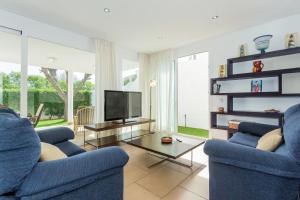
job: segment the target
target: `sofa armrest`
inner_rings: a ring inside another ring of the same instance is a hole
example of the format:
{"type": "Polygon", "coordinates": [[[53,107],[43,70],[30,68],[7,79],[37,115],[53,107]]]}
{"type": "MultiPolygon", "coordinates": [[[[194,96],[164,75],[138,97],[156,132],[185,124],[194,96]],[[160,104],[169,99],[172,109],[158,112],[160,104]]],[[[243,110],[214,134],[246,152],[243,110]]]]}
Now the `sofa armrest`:
{"type": "Polygon", "coordinates": [[[47,142],[45,143],[55,144],[74,139],[74,132],[70,129],[66,127],[58,127],[54,128],[51,128],[47,129],[37,130],[37,132],[40,138],[41,142],[47,142]]]}
{"type": "Polygon", "coordinates": [[[263,173],[279,176],[290,178],[300,178],[300,166],[296,162],[296,161],[289,157],[277,154],[273,152],[269,152],[260,150],[242,145],[231,143],[227,141],[210,140],[205,143],[204,152],[209,155],[209,159],[214,162],[222,163],[222,164],[235,166],[241,168],[247,169],[263,173]]]}
{"type": "Polygon", "coordinates": [[[247,133],[257,136],[261,137],[262,136],[266,133],[281,127],[272,125],[264,124],[263,124],[251,122],[241,122],[238,127],[238,132],[247,133]]]}
{"type": "Polygon", "coordinates": [[[31,195],[46,191],[52,189],[63,187],[65,187],[69,184],[75,183],[76,184],[67,189],[71,191],[80,187],[80,183],[89,184],[89,182],[83,181],[88,178],[92,178],[91,182],[100,174],[105,173],[118,168],[122,168],[128,161],[129,157],[123,150],[118,147],[108,147],[100,150],[84,153],[71,157],[64,159],[52,161],[38,163],[34,168],[31,174],[28,175],[18,191],[17,194],[18,197],[31,195]]]}

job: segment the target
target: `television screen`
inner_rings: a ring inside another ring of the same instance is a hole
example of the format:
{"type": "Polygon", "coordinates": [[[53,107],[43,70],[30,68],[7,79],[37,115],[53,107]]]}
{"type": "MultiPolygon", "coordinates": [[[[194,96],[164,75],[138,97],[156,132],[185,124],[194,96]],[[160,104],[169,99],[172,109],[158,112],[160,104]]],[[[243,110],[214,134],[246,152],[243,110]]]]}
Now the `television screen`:
{"type": "Polygon", "coordinates": [[[141,106],[142,100],[142,94],[139,92],[128,92],[128,118],[132,118],[139,117],[142,115],[142,104],[141,106]]]}
{"type": "Polygon", "coordinates": [[[107,121],[123,119],[124,117],[125,110],[124,109],[124,104],[127,102],[124,102],[126,98],[124,98],[124,93],[119,91],[105,91],[105,106],[104,110],[105,114],[105,121],[107,121]]]}
{"type": "Polygon", "coordinates": [[[105,90],[105,107],[104,109],[105,121],[120,120],[122,119],[124,121],[125,119],[132,118],[140,117],[142,114],[142,93],[140,92],[131,92],[117,91],[105,90]]]}

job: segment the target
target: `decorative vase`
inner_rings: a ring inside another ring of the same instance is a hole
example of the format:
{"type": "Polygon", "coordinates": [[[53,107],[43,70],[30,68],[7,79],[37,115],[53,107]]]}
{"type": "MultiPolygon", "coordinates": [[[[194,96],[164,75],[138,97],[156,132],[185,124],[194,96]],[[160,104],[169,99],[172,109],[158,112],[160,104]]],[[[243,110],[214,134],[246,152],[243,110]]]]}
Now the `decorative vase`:
{"type": "Polygon", "coordinates": [[[253,73],[261,72],[264,66],[265,65],[261,62],[263,61],[258,60],[260,61],[254,61],[253,64],[253,70],[252,68],[253,73]]]}
{"type": "Polygon", "coordinates": [[[265,50],[269,48],[271,37],[272,39],[273,35],[264,35],[260,36],[254,39],[255,44],[256,48],[256,49],[261,51],[261,53],[265,53],[265,50]]]}

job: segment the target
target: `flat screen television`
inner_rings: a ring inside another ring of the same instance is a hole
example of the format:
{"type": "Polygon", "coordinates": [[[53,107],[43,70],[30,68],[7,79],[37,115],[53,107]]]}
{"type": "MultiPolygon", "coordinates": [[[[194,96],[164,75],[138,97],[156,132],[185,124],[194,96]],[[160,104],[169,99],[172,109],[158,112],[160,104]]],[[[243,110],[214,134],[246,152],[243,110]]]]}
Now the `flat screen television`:
{"type": "Polygon", "coordinates": [[[105,96],[104,115],[105,121],[111,121],[122,120],[122,123],[126,123],[126,119],[141,117],[142,115],[142,93],[140,92],[117,91],[112,90],[105,90],[105,96]]]}

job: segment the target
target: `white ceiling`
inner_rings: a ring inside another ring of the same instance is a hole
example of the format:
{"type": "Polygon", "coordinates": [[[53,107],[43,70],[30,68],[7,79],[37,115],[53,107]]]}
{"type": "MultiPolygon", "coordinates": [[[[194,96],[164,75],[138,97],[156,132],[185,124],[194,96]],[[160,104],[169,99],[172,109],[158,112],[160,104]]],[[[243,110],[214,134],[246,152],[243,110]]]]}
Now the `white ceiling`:
{"type": "Polygon", "coordinates": [[[300,0],[196,0],[62,0],[0,0],[0,8],[27,17],[85,35],[91,37],[99,37],[113,41],[125,47],[144,52],[152,52],[164,49],[177,47],[195,41],[219,35],[228,32],[243,28],[260,24],[276,19],[295,14],[300,13],[300,0]],[[109,14],[102,12],[107,7],[113,11],[109,14]],[[212,20],[211,17],[217,15],[221,17],[217,20],[212,20]]]}

